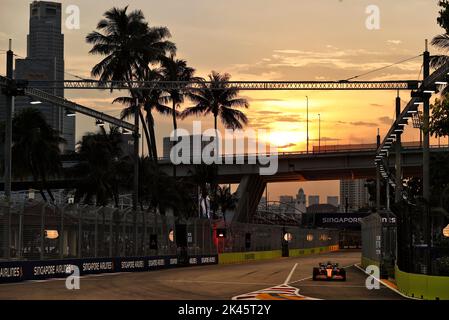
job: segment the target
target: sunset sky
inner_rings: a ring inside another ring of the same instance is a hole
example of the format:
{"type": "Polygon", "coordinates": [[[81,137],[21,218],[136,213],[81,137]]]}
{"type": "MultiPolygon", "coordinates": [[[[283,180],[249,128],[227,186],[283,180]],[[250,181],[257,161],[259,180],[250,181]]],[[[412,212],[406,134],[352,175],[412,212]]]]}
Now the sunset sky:
{"type": "MultiPolygon", "coordinates": [[[[199,76],[205,76],[212,70],[231,73],[233,80],[342,80],[420,54],[424,51],[424,39],[430,39],[442,31],[435,22],[438,14],[437,0],[251,0],[163,0],[94,1],[88,0],[63,0],[64,10],[67,5],[78,5],[81,13],[80,30],[69,30],[63,26],[65,37],[65,60],[66,72],[88,78],[92,67],[101,57],[88,55],[90,47],[84,40],[87,33],[93,30],[105,11],[113,6],[122,7],[129,4],[132,9],[141,8],[151,25],[168,27],[178,48],[178,58],[186,59],[199,76]],[[366,7],[373,4],[380,7],[380,30],[369,30],[365,27],[366,7]]],[[[318,131],[317,114],[321,114],[321,144],[374,143],[378,127],[384,134],[393,121],[396,92],[384,91],[379,92],[359,91],[334,92],[328,91],[264,91],[258,92],[242,91],[241,95],[249,99],[250,108],[247,112],[252,128],[266,128],[274,131],[272,142],[282,146],[289,146],[285,151],[305,149],[306,105],[305,95],[309,96],[310,137],[317,145],[318,131]]],[[[29,0],[1,0],[0,21],[0,49],[7,49],[7,38],[12,38],[14,50],[18,55],[26,56],[26,37],[28,30],[29,0]]],[[[66,97],[118,117],[121,105],[110,105],[113,98],[109,92],[83,91],[66,91],[66,97]]],[[[420,57],[410,61],[361,78],[358,80],[418,79],[422,62],[420,57]]],[[[306,194],[319,194],[323,197],[338,194],[338,182],[303,184],[306,194]]],[[[276,198],[280,194],[295,194],[300,183],[291,183],[269,188],[270,197],[276,198]]],[[[162,147],[162,138],[171,132],[171,119],[157,116],[158,145],[162,147]]],[[[86,132],[95,130],[93,120],[77,115],[77,139],[86,132]]],[[[418,131],[408,129],[405,136],[409,140],[419,140],[418,131]]],[[[190,118],[182,123],[182,128],[191,129],[191,120],[196,118],[190,118]]],[[[212,119],[203,120],[203,128],[212,127],[212,119]]],[[[409,100],[409,92],[401,92],[404,104],[409,100]]],[[[0,66],[0,73],[5,74],[4,62],[0,66]]],[[[74,78],[67,74],[66,79],[74,78]]]]}

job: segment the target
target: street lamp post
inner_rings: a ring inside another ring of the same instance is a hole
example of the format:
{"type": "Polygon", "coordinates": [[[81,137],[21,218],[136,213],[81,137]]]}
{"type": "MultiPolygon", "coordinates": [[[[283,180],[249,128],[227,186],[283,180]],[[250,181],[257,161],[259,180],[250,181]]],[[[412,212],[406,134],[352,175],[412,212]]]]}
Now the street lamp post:
{"type": "MultiPolygon", "coordinates": [[[[426,94],[423,98],[423,147],[423,197],[425,201],[425,222],[427,251],[427,274],[431,274],[431,230],[430,205],[430,137],[428,127],[429,129],[430,105],[430,94],[426,94]]],[[[428,50],[428,43],[426,39],[425,46],[425,51],[423,55],[423,77],[424,81],[430,76],[430,54],[428,50]]]]}
{"type": "Polygon", "coordinates": [[[309,99],[307,95],[306,98],[306,102],[307,100],[306,109],[306,131],[307,149],[307,154],[309,151],[309,116],[308,112],[309,114],[308,108],[309,110],[309,99]]]}
{"type": "MultiPolygon", "coordinates": [[[[11,191],[11,157],[12,135],[12,113],[14,102],[14,98],[12,93],[8,92],[5,96],[6,100],[6,107],[5,114],[6,112],[5,131],[5,146],[4,167],[4,189],[6,198],[8,203],[10,201],[11,191]]],[[[9,49],[6,54],[7,58],[6,75],[9,79],[13,79],[13,74],[14,54],[12,50],[12,42],[10,38],[9,43],[9,49]]]]}
{"type": "Polygon", "coordinates": [[[138,256],[137,255],[138,251],[137,236],[137,209],[139,201],[139,195],[138,197],[139,187],[139,140],[140,136],[139,131],[139,100],[137,99],[135,100],[134,121],[135,129],[133,138],[134,142],[133,148],[134,158],[134,167],[133,184],[132,207],[133,211],[134,235],[134,255],[138,256]]]}
{"type": "MultiPolygon", "coordinates": [[[[401,150],[402,152],[401,133],[398,131],[397,135],[395,147],[395,165],[396,169],[395,182],[395,203],[401,202],[402,197],[402,159],[401,150]]],[[[401,112],[401,100],[398,93],[396,100],[396,121],[400,121],[399,120],[401,112]]]]}
{"type": "Polygon", "coordinates": [[[320,114],[318,114],[319,126],[319,145],[318,152],[322,151],[321,150],[320,145],[321,147],[321,126],[320,122],[321,122],[320,114]]]}
{"type": "MultiPolygon", "coordinates": [[[[380,210],[380,204],[381,206],[380,199],[381,194],[380,185],[380,168],[379,161],[377,161],[376,164],[376,208],[378,213],[380,210]]],[[[380,145],[380,132],[378,128],[377,133],[377,140],[376,138],[377,144],[377,149],[379,149],[380,145]]]]}
{"type": "MultiPolygon", "coordinates": [[[[11,237],[11,213],[10,209],[11,193],[11,185],[12,149],[12,121],[14,105],[14,97],[12,92],[6,92],[5,95],[6,104],[5,117],[5,133],[4,140],[5,138],[4,149],[4,190],[6,201],[6,210],[5,214],[7,218],[7,224],[5,236],[7,237],[5,243],[6,251],[4,255],[6,259],[10,259],[11,237]]],[[[14,54],[12,50],[12,40],[9,38],[9,49],[6,54],[6,75],[9,79],[13,80],[14,54]]]]}

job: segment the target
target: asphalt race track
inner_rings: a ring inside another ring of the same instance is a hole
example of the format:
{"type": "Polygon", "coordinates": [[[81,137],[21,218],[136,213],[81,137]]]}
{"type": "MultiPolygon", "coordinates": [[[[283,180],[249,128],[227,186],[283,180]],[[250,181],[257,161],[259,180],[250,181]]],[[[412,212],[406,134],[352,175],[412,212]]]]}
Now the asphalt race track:
{"type": "Polygon", "coordinates": [[[406,299],[383,285],[378,290],[368,290],[365,286],[366,275],[353,265],[360,262],[360,252],[354,251],[342,251],[297,258],[286,258],[231,265],[215,265],[199,267],[193,267],[137,273],[124,273],[81,277],[80,290],[66,290],[64,279],[57,279],[41,281],[33,281],[11,284],[0,284],[0,299],[120,299],[156,299],[170,300],[174,299],[205,300],[221,299],[228,300],[238,297],[242,300],[245,295],[255,292],[261,297],[270,298],[301,300],[292,293],[288,295],[276,294],[269,290],[271,295],[265,294],[263,290],[269,288],[289,292],[294,292],[298,295],[318,299],[340,299],[387,300],[406,299]],[[347,266],[347,282],[311,281],[312,268],[322,262],[328,261],[336,262],[343,266],[347,266]]]}

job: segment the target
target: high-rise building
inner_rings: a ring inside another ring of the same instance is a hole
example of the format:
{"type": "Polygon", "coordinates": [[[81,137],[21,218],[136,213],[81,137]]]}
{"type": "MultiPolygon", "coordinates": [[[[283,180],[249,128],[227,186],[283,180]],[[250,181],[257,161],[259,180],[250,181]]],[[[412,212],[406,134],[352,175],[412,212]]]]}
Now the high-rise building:
{"type": "Polygon", "coordinates": [[[332,206],[338,207],[339,205],[339,197],[337,196],[327,196],[327,204],[334,205],[332,206]]]}
{"type": "MultiPolygon", "coordinates": [[[[64,81],[64,36],[61,29],[61,21],[62,17],[61,8],[61,3],[42,1],[35,1],[30,4],[29,33],[27,37],[27,57],[23,59],[17,59],[15,69],[15,79],[64,81]]],[[[67,116],[65,110],[59,107],[46,103],[32,105],[41,111],[50,125],[61,134],[68,143],[61,148],[64,150],[75,150],[75,117],[71,116],[67,116]]],[[[31,99],[27,97],[16,97],[14,111],[16,112],[22,109],[30,106],[31,99]]],[[[46,89],[46,91],[57,96],[64,97],[64,90],[60,88],[46,89]]],[[[2,110],[0,114],[0,121],[5,119],[5,115],[4,108],[0,108],[2,110]]]]}
{"type": "Polygon", "coordinates": [[[281,195],[280,198],[280,202],[282,203],[291,204],[294,200],[293,201],[293,196],[287,195],[281,195]]]}
{"type": "Polygon", "coordinates": [[[294,211],[294,201],[293,196],[287,195],[281,195],[279,199],[279,211],[283,213],[290,212],[290,213],[294,211]]]}
{"type": "Polygon", "coordinates": [[[298,214],[301,213],[305,213],[307,208],[306,203],[306,196],[303,189],[301,188],[300,188],[296,196],[295,208],[298,214]]]}
{"type": "Polygon", "coordinates": [[[320,204],[320,199],[319,195],[310,195],[308,198],[308,206],[316,205],[320,204]]]}
{"type": "Polygon", "coordinates": [[[368,190],[365,185],[366,181],[362,179],[358,179],[354,180],[340,180],[340,210],[343,212],[353,212],[365,207],[369,206],[369,195],[368,190]]]}
{"type": "Polygon", "coordinates": [[[280,211],[283,212],[293,212],[295,208],[295,202],[293,196],[287,195],[281,195],[280,198],[279,202],[280,211]]]}

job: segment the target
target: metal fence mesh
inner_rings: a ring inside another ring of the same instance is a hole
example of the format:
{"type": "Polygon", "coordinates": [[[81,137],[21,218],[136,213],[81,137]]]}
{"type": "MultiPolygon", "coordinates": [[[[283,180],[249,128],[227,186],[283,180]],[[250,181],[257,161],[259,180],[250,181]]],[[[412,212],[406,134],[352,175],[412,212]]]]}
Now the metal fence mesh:
{"type": "Polygon", "coordinates": [[[339,236],[337,230],[321,229],[308,229],[292,226],[283,226],[255,224],[233,223],[227,230],[227,236],[222,242],[218,244],[218,248],[219,252],[234,252],[257,251],[277,250],[282,249],[283,242],[285,234],[290,234],[291,238],[288,242],[288,249],[302,249],[322,247],[338,244],[339,236]]]}
{"type": "MultiPolygon", "coordinates": [[[[5,205],[0,206],[0,259],[7,260],[40,260],[74,258],[124,256],[155,255],[172,255],[177,253],[177,247],[174,236],[170,238],[170,234],[175,228],[175,218],[157,215],[148,212],[124,210],[113,208],[75,205],[57,206],[35,201],[27,201],[22,204],[9,207],[5,205]]],[[[189,223],[195,226],[198,240],[192,244],[191,251],[197,253],[206,251],[212,253],[212,242],[211,227],[208,221],[194,220],[189,223]]]]}
{"type": "Polygon", "coordinates": [[[0,204],[0,260],[41,260],[87,258],[153,256],[176,255],[186,257],[190,256],[209,255],[226,252],[268,251],[285,248],[284,234],[288,233],[292,235],[287,244],[290,249],[314,248],[338,244],[338,231],[324,229],[306,229],[294,226],[284,226],[238,223],[232,223],[226,227],[227,235],[221,239],[215,232],[221,223],[207,219],[193,218],[185,219],[159,215],[144,211],[136,211],[107,207],[99,207],[73,204],[62,206],[53,205],[33,200],[28,200],[10,207],[0,204]]]}

